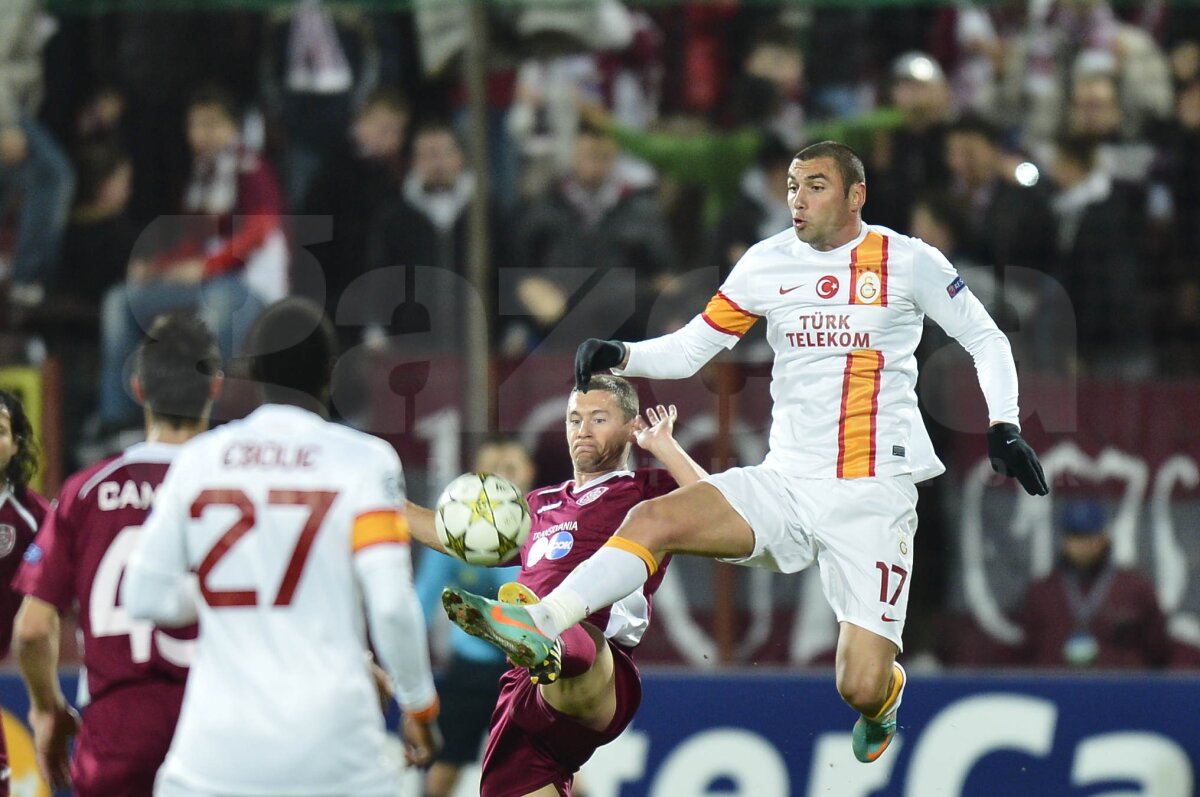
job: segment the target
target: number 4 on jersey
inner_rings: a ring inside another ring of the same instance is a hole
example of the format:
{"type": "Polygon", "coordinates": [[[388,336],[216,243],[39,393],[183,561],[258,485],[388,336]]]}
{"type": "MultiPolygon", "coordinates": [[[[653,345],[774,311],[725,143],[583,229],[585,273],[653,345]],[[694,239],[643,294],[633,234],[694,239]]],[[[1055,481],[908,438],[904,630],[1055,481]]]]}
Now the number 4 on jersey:
{"type": "Polygon", "coordinates": [[[155,629],[150,621],[136,621],[131,619],[118,601],[120,582],[142,529],[140,525],[123,527],[108,547],[97,568],[88,600],[89,622],[91,633],[94,638],[128,635],[130,642],[130,655],[133,662],[139,664],[149,661],[155,646],[166,661],[181,667],[190,666],[195,641],[174,638],[155,629]]]}
{"type": "MultiPolygon", "coordinates": [[[[217,564],[256,523],[256,510],[248,495],[237,489],[203,490],[191,505],[190,514],[192,518],[200,518],[208,506],[231,506],[239,511],[238,518],[217,541],[200,563],[197,572],[201,594],[211,607],[257,606],[258,594],[255,589],[219,589],[208,587],[208,577],[217,564]]],[[[286,606],[291,603],[316,535],[338,493],[332,491],[269,490],[267,504],[274,506],[298,506],[308,508],[309,513],[293,550],[273,605],[286,606]]]]}

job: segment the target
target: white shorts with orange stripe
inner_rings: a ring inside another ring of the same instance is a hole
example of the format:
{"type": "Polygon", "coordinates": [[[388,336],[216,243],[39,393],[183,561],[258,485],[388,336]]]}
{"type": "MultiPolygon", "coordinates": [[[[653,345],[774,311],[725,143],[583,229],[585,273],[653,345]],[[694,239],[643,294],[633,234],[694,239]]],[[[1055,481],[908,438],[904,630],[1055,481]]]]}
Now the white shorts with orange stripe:
{"type": "Polygon", "coordinates": [[[824,593],[839,622],[850,622],[892,640],[901,649],[913,562],[917,491],[911,475],[846,479],[816,479],[795,477],[766,465],[730,469],[703,479],[717,488],[755,533],[754,551],[747,557],[723,561],[785,573],[799,572],[816,562],[820,570],[824,593]]]}

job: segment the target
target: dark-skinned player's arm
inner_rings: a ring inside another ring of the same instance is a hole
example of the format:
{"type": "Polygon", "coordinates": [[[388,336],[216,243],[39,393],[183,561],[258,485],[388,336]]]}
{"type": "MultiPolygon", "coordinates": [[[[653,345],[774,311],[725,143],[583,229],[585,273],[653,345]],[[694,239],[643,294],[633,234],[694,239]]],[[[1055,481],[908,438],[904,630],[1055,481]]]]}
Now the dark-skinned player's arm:
{"type": "Polygon", "coordinates": [[[410,533],[413,539],[429,548],[444,554],[448,554],[437,535],[434,518],[434,511],[407,500],[405,508],[410,533]]]}
{"type": "Polygon", "coordinates": [[[69,743],[80,727],[79,716],[66,701],[58,680],[60,617],[56,607],[33,596],[26,596],[16,618],[13,643],[20,670],[30,698],[29,722],[34,734],[35,754],[38,770],[55,791],[68,790],[71,784],[69,743]]]}

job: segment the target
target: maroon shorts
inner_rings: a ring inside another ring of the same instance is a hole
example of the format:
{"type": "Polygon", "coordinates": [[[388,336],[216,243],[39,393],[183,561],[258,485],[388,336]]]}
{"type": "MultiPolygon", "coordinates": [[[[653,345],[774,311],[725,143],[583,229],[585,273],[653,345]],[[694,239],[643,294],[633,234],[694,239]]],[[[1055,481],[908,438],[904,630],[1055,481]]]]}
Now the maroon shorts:
{"type": "Polygon", "coordinates": [[[613,660],[617,707],[612,721],[604,731],[595,731],[554,709],[544,701],[537,686],[531,683],[527,669],[513,667],[501,677],[501,690],[493,716],[482,768],[480,797],[521,797],[547,785],[554,785],[562,797],[570,797],[574,773],[588,760],[597,748],[615,739],[628,726],[640,704],[642,693],[639,673],[630,655],[618,645],[607,642],[613,660]]]}
{"type": "Polygon", "coordinates": [[[167,753],[179,715],[184,689],[183,684],[147,682],[120,688],[103,696],[85,708],[71,769],[76,795],[80,797],[148,797],[152,795],[155,776],[167,753]]]}

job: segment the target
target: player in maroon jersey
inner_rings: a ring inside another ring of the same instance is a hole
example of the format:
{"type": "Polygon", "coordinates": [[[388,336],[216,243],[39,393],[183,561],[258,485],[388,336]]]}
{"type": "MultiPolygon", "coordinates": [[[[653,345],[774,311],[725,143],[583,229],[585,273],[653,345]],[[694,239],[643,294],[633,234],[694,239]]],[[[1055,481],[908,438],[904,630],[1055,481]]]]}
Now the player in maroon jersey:
{"type": "MultiPolygon", "coordinates": [[[[574,774],[598,747],[616,738],[631,720],[641,701],[640,676],[631,656],[649,624],[652,594],[661,583],[667,560],[641,590],[594,614],[563,636],[549,663],[532,670],[516,667],[504,674],[483,763],[480,797],[569,797],[574,774]]],[[[620,377],[594,377],[589,393],[571,392],[566,417],[567,441],[574,468],[574,478],[556,486],[537,488],[528,494],[533,527],[521,551],[520,587],[500,590],[502,600],[533,601],[559,584],[568,573],[606,543],[632,506],[703,478],[705,471],[687,455],[672,436],[677,410],[659,406],[640,417],[636,390],[620,377]],[[628,469],[633,443],[657,457],[667,469],[628,469]]],[[[432,511],[409,503],[409,516],[413,536],[432,548],[445,552],[436,536],[432,511]]],[[[452,620],[476,636],[480,628],[458,617],[447,602],[452,620]]],[[[445,591],[442,601],[453,600],[454,590],[445,591]]]]}
{"type": "Polygon", "coordinates": [[[30,723],[34,733],[38,766],[55,791],[73,786],[78,797],[151,796],[155,775],[168,749],[180,709],[196,626],[166,631],[130,619],[116,598],[125,566],[157,490],[180,444],[207,428],[209,413],[221,384],[220,357],[214,336],[195,315],[175,313],[157,318],[139,350],[132,383],[134,394],[144,405],[146,441],[68,478],[35,543],[28,548],[13,587],[26,595],[17,619],[15,641],[19,663],[31,699],[30,723]],[[62,694],[57,679],[59,620],[78,604],[90,698],[81,722],[62,694]],[[79,731],[73,759],[68,763],[68,739],[79,731]]]}
{"type": "MultiPolygon", "coordinates": [[[[0,658],[7,656],[12,635],[13,621],[21,600],[20,595],[9,587],[25,553],[48,510],[47,500],[27,486],[37,469],[38,452],[30,421],[17,397],[0,389],[0,586],[0,658]]],[[[3,730],[0,726],[0,797],[8,797],[10,783],[10,772],[3,730]]]]}

